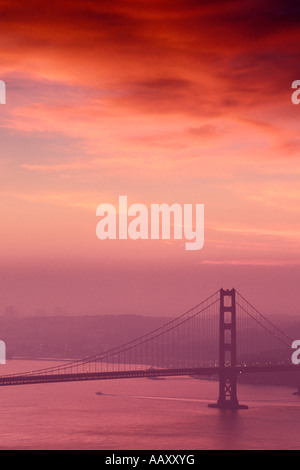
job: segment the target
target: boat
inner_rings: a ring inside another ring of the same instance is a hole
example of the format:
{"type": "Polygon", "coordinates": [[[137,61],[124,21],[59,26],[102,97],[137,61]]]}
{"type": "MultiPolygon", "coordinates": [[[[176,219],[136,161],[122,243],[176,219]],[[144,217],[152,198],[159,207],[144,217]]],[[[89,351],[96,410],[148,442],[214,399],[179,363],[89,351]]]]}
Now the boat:
{"type": "Polygon", "coordinates": [[[165,380],[165,378],[163,377],[154,376],[152,377],[148,377],[148,380],[157,380],[155,381],[160,380],[165,380]]]}
{"type": "Polygon", "coordinates": [[[96,392],[96,395],[100,396],[105,395],[103,393],[99,391],[100,392],[96,392]]]}

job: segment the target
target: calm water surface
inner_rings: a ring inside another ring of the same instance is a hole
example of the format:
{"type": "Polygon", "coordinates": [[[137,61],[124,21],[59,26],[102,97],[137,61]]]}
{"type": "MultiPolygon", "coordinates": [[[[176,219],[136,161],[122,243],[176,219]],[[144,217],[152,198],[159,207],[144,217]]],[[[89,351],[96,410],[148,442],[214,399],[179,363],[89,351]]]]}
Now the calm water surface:
{"type": "MultiPolygon", "coordinates": [[[[0,449],[99,449],[116,450],[149,449],[154,450],[243,449],[300,449],[300,398],[292,395],[293,389],[285,387],[261,387],[245,385],[239,385],[239,398],[241,403],[249,405],[250,410],[234,412],[208,409],[207,404],[215,401],[218,394],[218,382],[197,380],[190,378],[169,378],[161,381],[156,381],[145,379],[23,386],[0,388],[1,429],[0,434],[0,449]],[[105,395],[97,396],[97,391],[101,391],[105,395]]],[[[1,374],[14,371],[39,369],[43,367],[52,366],[53,362],[10,361],[7,366],[1,366],[1,374]]]]}

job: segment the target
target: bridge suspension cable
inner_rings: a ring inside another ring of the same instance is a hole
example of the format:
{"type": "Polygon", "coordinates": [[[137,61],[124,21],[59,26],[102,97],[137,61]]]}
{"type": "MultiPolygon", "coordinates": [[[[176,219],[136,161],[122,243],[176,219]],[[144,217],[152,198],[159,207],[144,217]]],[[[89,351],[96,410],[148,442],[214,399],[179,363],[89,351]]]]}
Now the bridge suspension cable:
{"type": "MultiPolygon", "coordinates": [[[[200,303],[180,316],[151,331],[121,345],[105,350],[98,354],[86,357],[80,360],[74,360],[50,367],[21,373],[0,376],[0,378],[27,377],[69,375],[79,375],[95,373],[108,374],[133,371],[162,370],[197,370],[219,367],[220,321],[220,291],[217,291],[200,303]]],[[[279,364],[284,362],[284,355],[275,344],[281,343],[286,349],[291,347],[291,338],[267,318],[245,299],[242,295],[235,291],[237,313],[244,315],[237,315],[238,341],[239,365],[268,365],[277,360],[279,364]]],[[[226,331],[224,342],[230,344],[230,332],[226,331]]]]}
{"type": "Polygon", "coordinates": [[[238,307],[239,307],[257,323],[268,332],[276,338],[285,345],[290,347],[293,339],[288,335],[281,329],[268,319],[256,308],[250,303],[238,292],[236,292],[238,297],[242,302],[237,301],[236,303],[238,307]],[[244,307],[242,304],[243,301],[244,307]]]}
{"type": "Polygon", "coordinates": [[[236,291],[236,306],[238,313],[237,319],[238,339],[237,350],[238,348],[238,361],[241,366],[260,366],[267,367],[277,365],[290,365],[292,339],[282,329],[277,326],[248,301],[240,293],[236,291]]]}
{"type": "Polygon", "coordinates": [[[218,310],[220,292],[217,291],[200,303],[177,318],[171,320],[162,326],[122,345],[106,350],[99,354],[87,357],[81,360],[75,360],[60,365],[32,371],[20,374],[10,374],[9,377],[47,375],[51,375],[89,372],[123,370],[131,368],[152,367],[163,367],[176,368],[199,365],[204,363],[217,366],[218,310]],[[212,346],[207,352],[206,347],[210,341],[214,346],[213,360],[209,361],[208,357],[212,352],[212,346]]]}

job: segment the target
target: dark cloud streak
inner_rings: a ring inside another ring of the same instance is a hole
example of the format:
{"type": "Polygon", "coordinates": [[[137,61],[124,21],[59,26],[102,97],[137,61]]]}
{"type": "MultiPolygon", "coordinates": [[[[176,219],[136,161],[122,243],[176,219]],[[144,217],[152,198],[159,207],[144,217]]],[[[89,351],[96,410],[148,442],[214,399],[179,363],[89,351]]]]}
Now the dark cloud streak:
{"type": "Polygon", "coordinates": [[[41,6],[40,2],[29,0],[26,4],[21,2],[4,2],[0,8],[1,46],[0,58],[3,64],[13,64],[22,71],[36,61],[36,72],[46,78],[57,70],[87,86],[99,86],[112,90],[120,90],[119,104],[126,107],[140,108],[146,111],[202,113],[206,115],[221,113],[217,108],[217,93],[225,97],[218,101],[224,110],[231,110],[254,105],[261,99],[272,99],[283,94],[290,81],[295,80],[300,51],[299,23],[300,19],[300,6],[289,0],[240,1],[234,0],[197,1],[193,0],[142,0],[138,4],[132,0],[73,1],[55,2],[41,6]],[[47,61],[47,69],[43,66],[45,53],[47,61]]]}

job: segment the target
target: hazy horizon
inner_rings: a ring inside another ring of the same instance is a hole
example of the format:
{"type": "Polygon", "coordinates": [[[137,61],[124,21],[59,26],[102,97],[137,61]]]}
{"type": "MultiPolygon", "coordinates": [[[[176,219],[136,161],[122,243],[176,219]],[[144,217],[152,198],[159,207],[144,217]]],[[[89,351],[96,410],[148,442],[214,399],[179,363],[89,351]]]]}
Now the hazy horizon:
{"type": "Polygon", "coordinates": [[[0,306],[0,315],[11,305],[22,315],[32,315],[42,310],[45,315],[65,314],[70,315],[97,314],[127,314],[174,317],[178,316],[221,288],[235,288],[260,310],[270,318],[280,315],[291,316],[299,315],[298,302],[298,286],[300,282],[300,274],[297,267],[285,267],[225,266],[216,267],[203,265],[193,266],[188,261],[179,268],[175,265],[157,266],[153,264],[146,267],[137,261],[136,263],[98,266],[94,263],[75,263],[67,265],[61,264],[59,269],[54,265],[42,267],[21,265],[0,268],[1,289],[0,306]]]}

